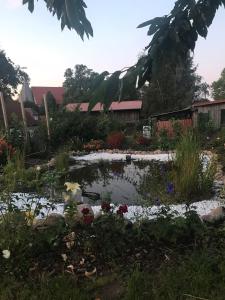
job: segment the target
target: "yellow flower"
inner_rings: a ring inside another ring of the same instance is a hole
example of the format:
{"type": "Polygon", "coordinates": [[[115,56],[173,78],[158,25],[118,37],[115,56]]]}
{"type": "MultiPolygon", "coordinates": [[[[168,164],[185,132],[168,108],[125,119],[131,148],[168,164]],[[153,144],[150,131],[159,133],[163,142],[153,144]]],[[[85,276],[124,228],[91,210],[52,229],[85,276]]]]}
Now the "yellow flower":
{"type": "Polygon", "coordinates": [[[77,183],[73,183],[67,182],[65,183],[66,189],[66,191],[70,191],[75,194],[76,194],[77,191],[80,190],[80,185],[77,183]]]}

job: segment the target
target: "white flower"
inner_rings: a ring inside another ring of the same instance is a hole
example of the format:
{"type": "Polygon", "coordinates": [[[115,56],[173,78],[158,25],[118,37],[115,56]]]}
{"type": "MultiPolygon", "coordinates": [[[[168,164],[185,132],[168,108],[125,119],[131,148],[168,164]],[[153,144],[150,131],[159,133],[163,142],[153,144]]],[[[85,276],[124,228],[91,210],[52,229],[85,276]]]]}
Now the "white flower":
{"type": "Polygon", "coordinates": [[[68,191],[70,191],[74,194],[76,194],[77,191],[80,190],[80,185],[78,183],[74,183],[66,182],[65,184],[67,192],[68,191]]]}
{"type": "Polygon", "coordinates": [[[10,258],[10,253],[11,255],[10,250],[3,250],[2,253],[3,257],[6,259],[10,258]]]}
{"type": "Polygon", "coordinates": [[[68,261],[67,260],[67,255],[65,254],[61,254],[61,256],[64,262],[68,261]]]}
{"type": "Polygon", "coordinates": [[[38,165],[36,168],[36,172],[37,170],[39,172],[41,169],[40,165],[39,167],[38,165]]]}

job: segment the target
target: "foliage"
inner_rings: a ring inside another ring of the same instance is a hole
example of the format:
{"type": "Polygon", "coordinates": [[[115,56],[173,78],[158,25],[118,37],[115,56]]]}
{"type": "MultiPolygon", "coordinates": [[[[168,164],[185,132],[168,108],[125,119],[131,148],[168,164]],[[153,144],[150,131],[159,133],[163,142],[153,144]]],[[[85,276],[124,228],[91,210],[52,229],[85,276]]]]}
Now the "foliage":
{"type": "Polygon", "coordinates": [[[0,138],[0,166],[3,165],[5,165],[8,159],[12,158],[15,152],[15,150],[12,146],[12,145],[7,142],[4,138],[0,138]]]}
{"type": "Polygon", "coordinates": [[[122,146],[125,140],[125,135],[121,132],[113,132],[108,135],[107,140],[106,142],[109,148],[114,149],[120,149],[122,146]]]}
{"type": "Polygon", "coordinates": [[[224,68],[219,79],[218,80],[213,82],[212,85],[212,94],[214,99],[217,100],[224,100],[225,98],[225,70],[224,68]]]}
{"type": "Polygon", "coordinates": [[[91,99],[91,93],[94,87],[96,79],[99,74],[90,69],[86,66],[81,64],[82,65],[75,65],[74,70],[73,72],[73,70],[69,68],[65,71],[64,75],[65,79],[63,85],[65,89],[64,100],[64,104],[76,102],[89,102],[91,99]]]}
{"type": "Polygon", "coordinates": [[[54,148],[65,143],[69,142],[73,144],[77,141],[88,142],[93,139],[99,140],[105,139],[111,131],[120,129],[122,126],[121,124],[105,116],[98,116],[100,117],[89,115],[90,114],[84,115],[79,112],[69,112],[59,111],[52,116],[52,121],[50,122],[51,132],[51,144],[54,148]]]}
{"type": "Polygon", "coordinates": [[[166,151],[170,149],[170,145],[171,145],[170,139],[168,133],[166,129],[162,129],[161,131],[160,129],[158,140],[160,149],[164,151],[166,151]]]}
{"type": "Polygon", "coordinates": [[[136,140],[136,143],[139,145],[148,146],[150,143],[150,139],[143,137],[143,135],[139,135],[136,140]]]}
{"type": "Polygon", "coordinates": [[[0,49],[0,67],[1,65],[0,74],[0,89],[3,93],[5,97],[8,97],[16,93],[16,89],[18,85],[19,84],[23,83],[24,80],[29,81],[29,77],[26,73],[22,71],[20,67],[15,65],[6,55],[4,51],[0,49]]]}
{"type": "Polygon", "coordinates": [[[3,170],[4,177],[3,178],[3,183],[5,187],[11,191],[20,191],[31,190],[37,188],[38,183],[37,180],[37,175],[36,171],[32,168],[25,169],[25,165],[24,156],[21,152],[16,152],[12,158],[12,159],[8,161],[3,170]]]}
{"type": "MultiPolygon", "coordinates": [[[[74,29],[77,33],[83,40],[85,33],[88,38],[90,37],[88,36],[93,36],[93,30],[91,25],[86,16],[85,10],[87,7],[84,1],[82,0],[65,0],[58,2],[56,1],[44,0],[47,8],[52,14],[57,16],[58,20],[61,20],[61,29],[63,30],[66,25],[69,30],[74,29]]],[[[24,0],[22,4],[28,4],[28,8],[30,12],[33,12],[34,8],[34,0],[24,0]]]]}
{"type": "Polygon", "coordinates": [[[9,143],[13,145],[14,148],[20,151],[23,151],[25,146],[24,127],[22,123],[18,120],[18,116],[17,115],[13,113],[11,116],[11,123],[12,127],[9,132],[7,139],[9,143]]]}
{"type": "Polygon", "coordinates": [[[175,185],[175,192],[180,196],[180,201],[188,203],[192,201],[194,197],[204,194],[209,195],[211,191],[215,173],[215,161],[208,163],[205,170],[203,168],[203,157],[201,156],[200,147],[197,136],[193,132],[188,132],[182,136],[176,147],[176,154],[174,164],[173,180],[175,185]]]}
{"type": "Polygon", "coordinates": [[[194,99],[199,97],[200,89],[200,84],[201,78],[196,73],[196,68],[193,64],[193,58],[189,56],[182,67],[174,69],[174,68],[171,62],[167,62],[165,57],[164,59],[165,61],[163,68],[157,72],[157,73],[148,85],[144,85],[141,90],[141,92],[143,99],[143,112],[147,117],[151,114],[176,110],[182,109],[187,107],[191,105],[194,99]]]}
{"type": "Polygon", "coordinates": [[[85,144],[84,143],[83,149],[86,151],[97,151],[101,149],[103,149],[104,143],[102,140],[91,140],[89,143],[85,144]]]}
{"type": "Polygon", "coordinates": [[[151,81],[152,77],[164,64],[161,60],[162,57],[167,57],[168,61],[171,61],[174,66],[182,65],[187,59],[190,50],[194,52],[195,45],[199,35],[202,37],[206,38],[208,32],[208,28],[211,24],[218,8],[224,4],[224,0],[212,1],[202,0],[204,1],[189,1],[177,0],[170,14],[147,21],[139,25],[139,28],[149,26],[148,35],[153,37],[147,48],[148,50],[148,54],[144,62],[144,68],[140,70],[139,77],[139,86],[142,86],[146,80],[151,81]]]}
{"type": "Polygon", "coordinates": [[[55,157],[55,167],[57,172],[67,172],[69,168],[69,154],[65,151],[60,151],[55,157]]]}

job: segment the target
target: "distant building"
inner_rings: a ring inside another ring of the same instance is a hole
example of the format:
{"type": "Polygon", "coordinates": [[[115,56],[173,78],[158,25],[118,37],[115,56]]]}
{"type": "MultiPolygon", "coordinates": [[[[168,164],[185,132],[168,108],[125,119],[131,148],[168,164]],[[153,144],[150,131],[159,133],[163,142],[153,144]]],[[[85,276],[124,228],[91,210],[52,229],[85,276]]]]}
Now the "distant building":
{"type": "Polygon", "coordinates": [[[59,105],[63,103],[63,99],[64,89],[63,87],[31,87],[32,94],[34,99],[34,103],[39,106],[41,106],[43,102],[43,95],[48,93],[49,91],[53,95],[56,101],[56,105],[57,103],[59,105]]]}
{"type": "Polygon", "coordinates": [[[184,128],[191,127],[198,127],[201,121],[203,123],[211,122],[214,128],[218,129],[224,126],[225,128],[225,100],[215,100],[213,101],[205,100],[202,101],[198,101],[194,102],[192,106],[184,109],[170,112],[157,114],[151,116],[151,120],[155,125],[155,127],[158,132],[164,129],[170,134],[174,133],[173,132],[173,126],[175,120],[184,128]]]}
{"type": "Polygon", "coordinates": [[[210,121],[212,122],[215,128],[219,128],[223,126],[225,126],[225,99],[223,100],[219,100],[209,101],[201,103],[196,103],[192,106],[193,114],[193,124],[195,128],[197,126],[199,121],[207,122],[210,121]]]}
{"type": "Polygon", "coordinates": [[[22,88],[21,92],[20,93],[20,98],[23,102],[27,102],[34,103],[34,100],[31,88],[30,88],[28,83],[26,82],[24,82],[22,88]]]}
{"type": "MultiPolygon", "coordinates": [[[[140,115],[142,107],[142,101],[140,100],[135,100],[131,101],[119,101],[121,102],[113,101],[108,110],[111,116],[120,121],[122,121],[128,123],[132,123],[136,122],[140,120],[140,115]]],[[[71,103],[66,105],[66,110],[69,111],[75,111],[77,110],[83,113],[88,113],[88,109],[89,103],[71,103]]],[[[97,103],[93,108],[90,113],[91,114],[99,114],[99,113],[104,111],[104,107],[101,103],[97,103]]]]}
{"type": "MultiPolygon", "coordinates": [[[[4,102],[5,103],[7,119],[8,119],[9,128],[11,128],[15,125],[13,124],[15,119],[19,121],[19,122],[23,122],[22,116],[21,107],[20,103],[18,101],[8,100],[4,102]]],[[[38,123],[29,111],[25,109],[25,114],[27,125],[27,127],[31,129],[32,128],[38,125],[38,123]]],[[[3,117],[2,108],[0,105],[0,123],[2,127],[4,126],[3,121],[3,117]]]]}

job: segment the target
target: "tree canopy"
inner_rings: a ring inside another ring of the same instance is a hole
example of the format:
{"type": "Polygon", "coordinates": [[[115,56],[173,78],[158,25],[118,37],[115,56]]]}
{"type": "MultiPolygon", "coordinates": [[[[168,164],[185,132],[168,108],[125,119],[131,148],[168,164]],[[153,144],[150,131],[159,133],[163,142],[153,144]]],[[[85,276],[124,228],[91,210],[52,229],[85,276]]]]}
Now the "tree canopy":
{"type": "Polygon", "coordinates": [[[65,89],[64,100],[64,104],[75,102],[89,102],[91,99],[91,93],[93,90],[95,85],[95,81],[99,75],[98,73],[93,71],[93,70],[82,64],[77,64],[79,65],[75,65],[74,70],[70,68],[67,69],[64,74],[65,80],[63,84],[63,86],[65,89]]]}
{"type": "Polygon", "coordinates": [[[141,92],[143,98],[143,110],[145,115],[163,112],[167,112],[171,111],[185,108],[191,105],[194,99],[198,99],[202,92],[201,81],[201,77],[196,74],[196,67],[194,66],[192,57],[188,57],[188,59],[185,64],[183,68],[177,69],[175,73],[173,68],[170,64],[166,63],[164,66],[163,70],[159,71],[149,84],[144,86],[141,90],[141,92]]]}
{"type": "Polygon", "coordinates": [[[225,68],[224,68],[219,79],[218,80],[213,82],[212,85],[212,92],[214,99],[219,100],[224,100],[225,98],[225,68]]]}
{"type": "Polygon", "coordinates": [[[29,81],[29,78],[27,74],[23,71],[22,71],[20,67],[16,65],[8,58],[3,50],[0,50],[0,89],[6,97],[7,97],[11,96],[16,93],[16,89],[18,85],[24,82],[24,80],[29,81]]]}

